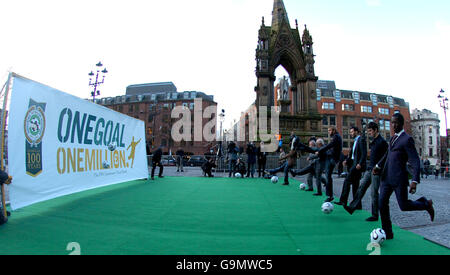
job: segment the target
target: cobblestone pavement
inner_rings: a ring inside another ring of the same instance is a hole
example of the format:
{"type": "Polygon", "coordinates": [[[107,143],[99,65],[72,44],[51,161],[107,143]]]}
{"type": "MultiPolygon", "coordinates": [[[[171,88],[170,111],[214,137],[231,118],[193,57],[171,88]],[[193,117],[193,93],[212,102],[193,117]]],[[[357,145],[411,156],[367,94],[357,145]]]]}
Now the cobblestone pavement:
{"type": "MultiPolygon", "coordinates": [[[[436,212],[435,221],[432,223],[428,214],[426,211],[418,212],[402,212],[399,207],[396,199],[395,194],[391,197],[390,209],[393,223],[402,228],[420,235],[429,240],[450,248],[450,180],[441,179],[437,180],[431,177],[428,179],[423,179],[421,184],[418,187],[417,194],[409,196],[412,201],[424,196],[429,199],[433,200],[436,212]]],[[[186,167],[182,173],[177,172],[175,167],[165,167],[164,176],[178,176],[197,177],[202,176],[202,172],[200,168],[196,167],[186,167]]],[[[334,176],[334,190],[335,198],[339,198],[341,192],[344,179],[334,176]]],[[[363,200],[363,209],[371,212],[371,199],[370,188],[363,200]]],[[[218,172],[214,176],[219,177],[229,176],[227,173],[218,172]]],[[[298,180],[305,182],[307,177],[299,177],[298,180]]]]}

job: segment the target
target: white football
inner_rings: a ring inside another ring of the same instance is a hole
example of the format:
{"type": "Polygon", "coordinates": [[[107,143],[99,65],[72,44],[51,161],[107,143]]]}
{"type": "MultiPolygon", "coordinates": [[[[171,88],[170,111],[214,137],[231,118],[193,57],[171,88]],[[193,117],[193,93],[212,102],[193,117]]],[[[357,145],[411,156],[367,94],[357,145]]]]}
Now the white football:
{"type": "Polygon", "coordinates": [[[334,205],[333,204],[329,202],[325,202],[322,206],[322,212],[326,214],[330,214],[332,213],[334,209],[334,205]]]}
{"type": "Polygon", "coordinates": [[[306,190],[307,188],[307,184],[304,183],[300,184],[300,188],[299,186],[300,190],[306,190]]]}
{"type": "Polygon", "coordinates": [[[383,229],[379,228],[374,230],[373,230],[370,236],[371,243],[375,243],[381,245],[383,244],[387,237],[385,232],[383,229]]]}
{"type": "Polygon", "coordinates": [[[271,179],[272,183],[275,183],[273,184],[278,183],[279,179],[277,176],[273,176],[271,179]]]}
{"type": "Polygon", "coordinates": [[[108,146],[108,150],[113,151],[115,151],[117,147],[116,143],[114,142],[110,143],[108,146]]]}
{"type": "Polygon", "coordinates": [[[237,178],[242,178],[242,175],[240,173],[236,173],[235,176],[237,178]]]}

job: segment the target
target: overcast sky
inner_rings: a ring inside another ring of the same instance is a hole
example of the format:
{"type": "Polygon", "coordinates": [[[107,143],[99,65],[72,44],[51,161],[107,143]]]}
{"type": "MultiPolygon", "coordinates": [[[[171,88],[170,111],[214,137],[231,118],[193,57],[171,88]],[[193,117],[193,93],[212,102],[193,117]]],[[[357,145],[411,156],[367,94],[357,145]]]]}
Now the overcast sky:
{"type": "MultiPolygon", "coordinates": [[[[86,99],[90,94],[88,73],[95,68],[95,64],[101,60],[110,73],[100,89],[103,97],[122,95],[128,85],[156,82],[173,81],[179,91],[199,91],[214,95],[219,107],[227,110],[227,125],[255,100],[255,52],[262,15],[266,17],[266,25],[270,25],[273,0],[121,0],[76,0],[0,0],[0,81],[5,82],[8,70],[86,99]]],[[[446,0],[348,0],[344,1],[326,0],[284,0],[292,28],[298,18],[301,31],[306,23],[313,37],[316,57],[316,74],[323,80],[336,80],[337,88],[385,94],[405,98],[410,104],[411,110],[426,108],[439,113],[443,122],[443,114],[436,97],[442,88],[450,94],[450,2],[446,0]]]]}

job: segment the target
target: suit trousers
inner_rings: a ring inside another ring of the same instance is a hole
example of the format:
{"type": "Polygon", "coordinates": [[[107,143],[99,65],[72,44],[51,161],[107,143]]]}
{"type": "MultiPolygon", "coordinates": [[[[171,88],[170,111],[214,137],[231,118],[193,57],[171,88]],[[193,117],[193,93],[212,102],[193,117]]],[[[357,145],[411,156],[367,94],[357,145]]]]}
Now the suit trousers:
{"type": "Polygon", "coordinates": [[[267,162],[263,161],[264,162],[258,161],[258,177],[262,177],[264,176],[264,172],[266,169],[266,163],[267,162]]]}
{"type": "Polygon", "coordinates": [[[155,174],[156,167],[159,167],[159,176],[160,178],[163,174],[164,167],[163,166],[161,163],[162,162],[157,163],[153,162],[152,167],[151,177],[153,178],[154,176],[154,172],[155,174]]]}
{"type": "Polygon", "coordinates": [[[399,207],[400,207],[401,211],[425,211],[429,208],[429,204],[427,198],[423,197],[416,201],[412,201],[408,199],[408,184],[399,184],[397,187],[385,182],[382,182],[381,185],[379,202],[382,225],[383,230],[388,234],[392,234],[392,224],[390,216],[390,211],[389,204],[391,195],[395,192],[399,207]]]}
{"type": "Polygon", "coordinates": [[[333,181],[332,177],[336,164],[335,160],[331,158],[328,158],[326,162],[325,169],[326,176],[327,180],[326,189],[326,194],[329,198],[333,198],[334,197],[333,192],[333,181]]]}
{"type": "MultiPolygon", "coordinates": [[[[354,198],[356,198],[357,192],[359,188],[361,178],[362,174],[362,170],[358,170],[355,166],[353,167],[352,167],[344,182],[340,199],[340,202],[344,204],[345,205],[347,205],[350,192],[350,188],[352,188],[353,199],[354,198]]],[[[357,209],[361,209],[362,207],[361,202],[359,202],[356,207],[357,209]]]]}
{"type": "Polygon", "coordinates": [[[285,183],[289,183],[289,172],[291,169],[287,161],[283,164],[283,165],[276,169],[270,170],[269,171],[270,174],[275,175],[280,172],[284,172],[285,177],[284,182],[285,183]]]}
{"type": "Polygon", "coordinates": [[[362,200],[370,186],[372,186],[372,192],[371,196],[372,200],[372,216],[379,218],[379,206],[378,208],[379,199],[380,175],[373,175],[371,171],[367,171],[361,181],[360,186],[355,197],[349,206],[352,209],[356,209],[360,205],[362,200]]]}
{"type": "Polygon", "coordinates": [[[316,162],[315,164],[311,164],[308,166],[295,173],[297,175],[302,176],[307,174],[308,175],[307,179],[308,189],[311,190],[313,189],[313,181],[315,177],[316,181],[317,193],[322,194],[322,188],[321,184],[323,183],[326,184],[326,179],[322,176],[323,170],[323,169],[320,164],[321,163],[316,162]]]}

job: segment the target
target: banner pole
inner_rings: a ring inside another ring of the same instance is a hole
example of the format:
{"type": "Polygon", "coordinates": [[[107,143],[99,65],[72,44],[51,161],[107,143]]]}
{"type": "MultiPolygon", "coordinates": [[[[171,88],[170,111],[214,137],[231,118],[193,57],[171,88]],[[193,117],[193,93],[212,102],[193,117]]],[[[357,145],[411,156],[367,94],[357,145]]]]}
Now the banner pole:
{"type": "MultiPolygon", "coordinates": [[[[5,88],[3,107],[2,111],[1,124],[1,139],[0,160],[1,165],[0,163],[1,170],[5,170],[4,164],[5,156],[4,152],[5,146],[6,121],[7,113],[7,102],[10,88],[10,84],[12,76],[12,73],[9,73],[8,79],[4,86],[3,85],[2,92],[5,88]]],[[[2,206],[3,213],[5,218],[7,217],[6,202],[5,190],[4,185],[6,184],[2,184],[1,186],[2,206]]]]}

